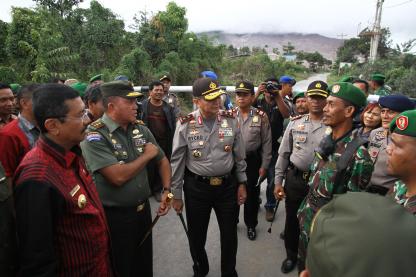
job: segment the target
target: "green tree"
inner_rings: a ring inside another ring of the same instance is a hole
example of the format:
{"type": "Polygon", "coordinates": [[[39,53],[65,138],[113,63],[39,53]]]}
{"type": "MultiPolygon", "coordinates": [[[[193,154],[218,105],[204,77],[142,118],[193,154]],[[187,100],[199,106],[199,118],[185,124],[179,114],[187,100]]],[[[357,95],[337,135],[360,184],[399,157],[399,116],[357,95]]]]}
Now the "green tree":
{"type": "Polygon", "coordinates": [[[6,64],[8,60],[7,56],[6,43],[8,32],[9,24],[0,20],[0,64],[6,64]]]}
{"type": "Polygon", "coordinates": [[[148,53],[144,49],[140,48],[134,48],[131,52],[127,54],[122,57],[120,65],[115,71],[115,75],[125,75],[129,77],[129,79],[138,84],[146,84],[152,81],[152,74],[153,68],[150,61],[150,57],[148,53]]]}
{"type": "Polygon", "coordinates": [[[83,2],[83,0],[32,0],[37,3],[41,6],[48,8],[49,10],[57,12],[61,17],[63,17],[71,13],[73,7],[78,5],[81,2],[83,2]]]}

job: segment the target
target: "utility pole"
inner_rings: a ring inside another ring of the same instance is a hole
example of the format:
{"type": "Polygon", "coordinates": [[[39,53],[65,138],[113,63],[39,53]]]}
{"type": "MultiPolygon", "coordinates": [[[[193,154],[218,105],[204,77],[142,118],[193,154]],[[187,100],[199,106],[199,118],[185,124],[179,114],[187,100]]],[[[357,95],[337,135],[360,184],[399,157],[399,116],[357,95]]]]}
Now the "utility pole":
{"type": "Polygon", "coordinates": [[[339,37],[340,37],[341,40],[344,40],[344,37],[347,37],[349,35],[342,33],[336,36],[339,37]]]}
{"type": "Polygon", "coordinates": [[[380,25],[381,21],[382,7],[384,0],[377,0],[376,14],[372,32],[370,47],[370,52],[369,61],[373,63],[376,59],[378,46],[381,35],[381,29],[380,25]]]}

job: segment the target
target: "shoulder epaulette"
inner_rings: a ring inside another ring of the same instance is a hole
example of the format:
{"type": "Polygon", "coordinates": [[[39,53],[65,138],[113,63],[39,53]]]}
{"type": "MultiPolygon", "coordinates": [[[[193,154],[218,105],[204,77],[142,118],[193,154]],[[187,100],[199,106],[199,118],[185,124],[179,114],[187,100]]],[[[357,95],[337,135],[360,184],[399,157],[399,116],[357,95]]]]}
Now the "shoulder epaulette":
{"type": "Polygon", "coordinates": [[[301,118],[305,116],[308,116],[308,114],[304,114],[302,115],[298,115],[291,117],[290,116],[290,121],[293,121],[301,118]]]}
{"type": "Polygon", "coordinates": [[[264,117],[266,114],[266,113],[259,109],[258,108],[254,108],[256,114],[260,116],[260,117],[264,117]]]}
{"type": "Polygon", "coordinates": [[[178,118],[181,124],[187,123],[188,122],[194,119],[194,118],[193,114],[189,114],[185,116],[181,116],[178,118]]]}
{"type": "Polygon", "coordinates": [[[230,111],[221,110],[219,113],[220,117],[221,116],[232,118],[236,118],[235,117],[234,113],[230,110],[230,111]]]}
{"type": "Polygon", "coordinates": [[[90,124],[93,128],[98,129],[102,128],[105,124],[103,123],[101,119],[99,119],[95,121],[90,124]]]}
{"type": "Polygon", "coordinates": [[[145,124],[142,120],[138,120],[138,119],[134,122],[137,124],[141,125],[145,125],[145,124]]]}

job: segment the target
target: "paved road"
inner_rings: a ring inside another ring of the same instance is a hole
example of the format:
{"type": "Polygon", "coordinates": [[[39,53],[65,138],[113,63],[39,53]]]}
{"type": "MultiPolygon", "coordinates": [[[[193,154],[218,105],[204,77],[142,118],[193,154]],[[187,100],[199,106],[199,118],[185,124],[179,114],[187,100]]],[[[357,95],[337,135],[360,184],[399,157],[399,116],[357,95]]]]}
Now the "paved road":
{"type": "MultiPolygon", "coordinates": [[[[265,219],[265,211],[262,205],[259,214],[259,224],[257,228],[258,236],[256,241],[249,241],[246,235],[246,229],[243,218],[243,208],[241,208],[238,229],[239,242],[237,260],[237,270],[240,277],[273,277],[284,276],[293,277],[298,275],[296,270],[288,274],[281,273],[280,269],[281,263],[286,257],[284,245],[283,241],[279,237],[280,232],[284,229],[284,220],[285,216],[284,203],[282,202],[277,213],[277,218],[273,224],[272,232],[270,235],[267,231],[270,225],[265,219]]],[[[172,209],[167,216],[161,218],[154,229],[153,236],[154,258],[154,277],[182,277],[193,276],[192,263],[189,251],[187,240],[178,216],[172,209]]],[[[214,211],[212,213],[208,233],[206,247],[210,265],[210,272],[208,276],[215,277],[220,277],[220,248],[219,231],[214,211]]],[[[296,85],[295,90],[301,90],[305,91],[310,82],[317,80],[326,80],[328,74],[316,74],[305,80],[299,81],[296,85]]],[[[261,196],[265,204],[265,192],[266,184],[264,181],[262,185],[261,196]]],[[[152,197],[151,202],[153,211],[156,210],[157,204],[152,197]]]]}
{"type": "Polygon", "coordinates": [[[330,73],[318,73],[320,74],[311,75],[308,79],[297,82],[294,88],[294,91],[306,91],[308,86],[312,81],[319,80],[326,81],[329,74],[330,73]]]}
{"type": "MultiPolygon", "coordinates": [[[[284,203],[280,203],[279,209],[277,213],[277,219],[273,224],[271,235],[267,231],[270,225],[265,219],[265,210],[262,206],[259,212],[258,236],[256,241],[249,241],[246,235],[246,228],[243,222],[243,207],[240,212],[240,222],[238,225],[238,232],[239,240],[237,260],[237,270],[240,277],[252,277],[287,276],[292,277],[297,276],[296,271],[289,274],[283,274],[280,270],[281,261],[285,258],[285,252],[283,240],[279,239],[279,235],[284,226],[284,203]]],[[[178,216],[171,210],[168,215],[160,219],[154,230],[153,236],[154,258],[154,277],[160,277],[164,276],[173,277],[183,277],[192,276],[192,262],[189,252],[187,240],[178,216]]],[[[208,233],[206,247],[210,265],[210,272],[208,276],[215,277],[220,277],[220,250],[219,231],[214,211],[212,213],[208,233]]],[[[264,181],[261,193],[264,204],[265,198],[265,190],[266,184],[264,181]]],[[[155,211],[157,206],[156,201],[151,200],[153,211],[155,211]]]]}

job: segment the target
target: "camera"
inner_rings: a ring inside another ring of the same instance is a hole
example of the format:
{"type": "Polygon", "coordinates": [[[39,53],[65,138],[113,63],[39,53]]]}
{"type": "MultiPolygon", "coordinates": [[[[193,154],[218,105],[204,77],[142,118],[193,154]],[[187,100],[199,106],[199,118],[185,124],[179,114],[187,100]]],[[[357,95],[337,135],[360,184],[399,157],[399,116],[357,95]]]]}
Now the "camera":
{"type": "Polygon", "coordinates": [[[265,83],[265,86],[268,92],[274,94],[278,93],[278,91],[282,89],[282,85],[281,84],[277,84],[271,81],[267,81],[269,82],[265,83]]]}

